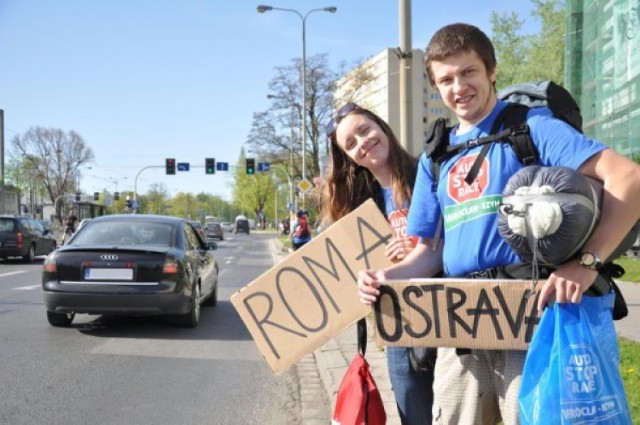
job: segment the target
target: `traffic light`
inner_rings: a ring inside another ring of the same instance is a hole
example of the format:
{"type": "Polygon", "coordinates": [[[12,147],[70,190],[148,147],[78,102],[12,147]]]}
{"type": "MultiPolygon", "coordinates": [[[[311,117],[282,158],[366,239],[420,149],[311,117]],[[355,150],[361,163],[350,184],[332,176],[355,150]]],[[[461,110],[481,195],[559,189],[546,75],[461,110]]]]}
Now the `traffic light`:
{"type": "Polygon", "coordinates": [[[116,200],[116,201],[120,199],[120,194],[119,192],[115,192],[114,195],[114,200],[116,200]]]}
{"type": "Polygon", "coordinates": [[[81,200],[81,194],[80,192],[76,192],[75,195],[75,201],[78,202],[81,200]]]}
{"type": "Polygon", "coordinates": [[[94,192],[93,196],[93,200],[96,201],[98,201],[100,197],[100,193],[98,192],[94,192]]]}
{"type": "Polygon", "coordinates": [[[205,173],[208,174],[215,174],[215,168],[216,170],[215,163],[215,159],[213,158],[206,158],[205,161],[205,173]]]}
{"type": "Polygon", "coordinates": [[[176,173],[176,166],[175,159],[173,158],[166,158],[165,162],[166,174],[169,175],[175,175],[176,173]]]}
{"type": "Polygon", "coordinates": [[[253,158],[246,158],[246,174],[255,174],[255,159],[253,158]]]}

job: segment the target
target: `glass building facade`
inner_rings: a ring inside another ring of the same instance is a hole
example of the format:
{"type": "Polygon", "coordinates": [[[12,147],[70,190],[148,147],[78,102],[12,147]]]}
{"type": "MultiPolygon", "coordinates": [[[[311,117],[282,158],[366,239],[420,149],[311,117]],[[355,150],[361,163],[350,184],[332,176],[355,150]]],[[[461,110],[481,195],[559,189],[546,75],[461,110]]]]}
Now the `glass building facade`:
{"type": "Polygon", "coordinates": [[[586,134],[605,143],[620,153],[640,162],[640,0],[567,0],[567,27],[565,49],[565,85],[574,95],[580,105],[584,121],[583,128],[586,134]]]}

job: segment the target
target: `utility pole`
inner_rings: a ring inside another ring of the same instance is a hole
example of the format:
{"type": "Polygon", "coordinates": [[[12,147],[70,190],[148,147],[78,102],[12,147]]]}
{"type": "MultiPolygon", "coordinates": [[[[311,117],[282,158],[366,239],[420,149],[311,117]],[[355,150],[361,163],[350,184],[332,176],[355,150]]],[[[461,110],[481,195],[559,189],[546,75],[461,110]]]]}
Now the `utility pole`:
{"type": "Polygon", "coordinates": [[[413,113],[412,94],[412,51],[411,36],[412,32],[411,23],[411,0],[399,0],[399,39],[400,43],[399,50],[399,86],[400,103],[399,107],[400,115],[400,143],[407,151],[413,154],[413,128],[412,117],[413,113]]]}

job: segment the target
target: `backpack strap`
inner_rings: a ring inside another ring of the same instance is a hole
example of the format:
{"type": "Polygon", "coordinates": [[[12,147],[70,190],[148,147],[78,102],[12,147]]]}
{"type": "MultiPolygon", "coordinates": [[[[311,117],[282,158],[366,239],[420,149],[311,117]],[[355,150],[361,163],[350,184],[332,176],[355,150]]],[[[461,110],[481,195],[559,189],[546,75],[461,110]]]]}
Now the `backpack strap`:
{"type": "Polygon", "coordinates": [[[530,136],[530,131],[527,122],[527,115],[530,108],[524,105],[516,103],[509,103],[503,110],[500,115],[503,115],[503,128],[508,129],[512,129],[512,133],[508,136],[508,140],[518,159],[524,166],[535,164],[539,159],[539,153],[530,136]]]}
{"type": "Polygon", "coordinates": [[[466,184],[471,184],[476,178],[482,163],[489,149],[489,143],[496,142],[509,143],[519,161],[524,165],[530,165],[536,163],[539,158],[539,154],[530,137],[530,131],[526,121],[529,107],[521,104],[513,103],[509,103],[498,115],[494,121],[490,135],[476,140],[471,140],[459,145],[462,148],[460,150],[479,145],[484,145],[465,178],[466,184]],[[503,130],[498,132],[501,126],[503,130]]]}

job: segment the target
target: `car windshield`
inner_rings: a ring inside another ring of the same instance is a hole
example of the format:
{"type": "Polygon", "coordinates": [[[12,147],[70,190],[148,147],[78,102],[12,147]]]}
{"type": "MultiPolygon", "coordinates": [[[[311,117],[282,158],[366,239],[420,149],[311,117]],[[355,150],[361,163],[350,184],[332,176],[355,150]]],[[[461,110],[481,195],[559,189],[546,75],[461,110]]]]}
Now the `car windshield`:
{"type": "Polygon", "coordinates": [[[168,246],[172,245],[172,224],[149,222],[150,223],[140,222],[114,221],[97,222],[91,221],[81,230],[71,242],[72,245],[104,244],[127,245],[145,245],[168,246]]]}

